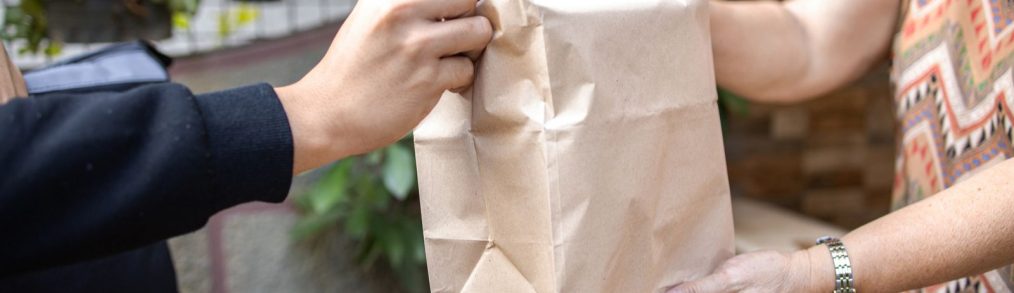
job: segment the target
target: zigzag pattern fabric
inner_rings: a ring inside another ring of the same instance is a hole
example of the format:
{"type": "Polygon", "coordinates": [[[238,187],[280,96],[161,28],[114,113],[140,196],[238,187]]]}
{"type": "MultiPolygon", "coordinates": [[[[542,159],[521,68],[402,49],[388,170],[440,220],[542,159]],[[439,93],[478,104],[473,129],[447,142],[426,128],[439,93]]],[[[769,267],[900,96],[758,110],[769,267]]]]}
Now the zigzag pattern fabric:
{"type": "MultiPolygon", "coordinates": [[[[1014,155],[1014,108],[1014,79],[1012,72],[1014,58],[1014,0],[903,0],[903,12],[899,31],[894,39],[891,76],[895,89],[894,97],[899,133],[894,190],[892,194],[893,208],[897,209],[926,198],[1014,155]]],[[[1014,270],[1009,266],[989,272],[921,289],[913,292],[1011,292],[1014,287],[1014,270]]]]}

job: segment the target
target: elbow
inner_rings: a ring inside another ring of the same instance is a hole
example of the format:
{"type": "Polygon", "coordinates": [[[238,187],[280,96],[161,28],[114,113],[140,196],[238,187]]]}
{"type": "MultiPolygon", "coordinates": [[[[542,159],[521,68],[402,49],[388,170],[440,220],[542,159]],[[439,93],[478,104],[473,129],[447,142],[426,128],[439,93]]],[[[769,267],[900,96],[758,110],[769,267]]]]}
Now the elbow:
{"type": "Polygon", "coordinates": [[[719,78],[717,81],[719,86],[753,102],[776,104],[793,104],[808,101],[828,94],[852,83],[864,76],[876,63],[874,58],[865,58],[861,61],[851,62],[840,62],[830,66],[824,63],[823,68],[838,68],[838,70],[812,70],[812,67],[800,74],[795,74],[790,78],[784,75],[780,79],[773,75],[765,79],[757,79],[747,83],[741,81],[724,81],[719,78]]]}

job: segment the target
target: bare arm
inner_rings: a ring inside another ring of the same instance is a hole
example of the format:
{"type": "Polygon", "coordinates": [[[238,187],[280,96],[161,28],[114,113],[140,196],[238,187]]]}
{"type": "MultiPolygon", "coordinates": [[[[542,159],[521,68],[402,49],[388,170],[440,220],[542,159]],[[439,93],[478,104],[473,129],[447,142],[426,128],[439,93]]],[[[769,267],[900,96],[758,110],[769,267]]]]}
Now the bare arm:
{"type": "MultiPolygon", "coordinates": [[[[885,216],[850,233],[843,238],[851,259],[858,292],[894,292],[926,286],[981,273],[1014,262],[1014,186],[1010,179],[1014,172],[1014,161],[1007,161],[999,165],[984,171],[957,185],[920,202],[885,216]]],[[[674,292],[691,293],[747,291],[756,292],[830,292],[833,288],[833,269],[827,247],[816,246],[790,254],[770,252],[751,253],[738,256],[728,261],[712,275],[676,288],[674,292]]]]}
{"type": "Polygon", "coordinates": [[[828,92],[857,78],[887,54],[898,10],[899,1],[879,0],[796,0],[785,2],[761,1],[727,2],[711,1],[711,29],[717,81],[720,86],[759,102],[796,102],[828,92]]]}
{"type": "MultiPolygon", "coordinates": [[[[1006,161],[932,197],[881,218],[854,231],[843,238],[853,260],[855,274],[860,292],[893,292],[933,284],[980,273],[1014,262],[1014,212],[1014,183],[1010,180],[1014,173],[1014,161],[1006,161]]],[[[808,250],[812,262],[818,262],[819,267],[828,269],[825,276],[814,276],[817,282],[832,284],[830,259],[825,247],[815,247],[808,250]]]]}
{"type": "MultiPolygon", "coordinates": [[[[759,92],[753,98],[766,101],[792,101],[829,90],[861,74],[886,47],[894,17],[880,14],[884,11],[896,12],[897,1],[837,1],[799,0],[781,5],[774,3],[714,3],[712,19],[718,80],[730,89],[745,93],[759,92]],[[755,35],[761,30],[781,32],[765,42],[762,36],[751,36],[750,27],[755,35]],[[747,40],[744,50],[723,42],[733,42],[736,34],[747,40]],[[799,19],[797,37],[787,37],[792,18],[799,19]],[[723,32],[732,21],[745,32],[723,32]],[[763,24],[761,15],[780,20],[763,24]],[[757,66],[738,66],[729,60],[757,66]],[[792,50],[801,44],[809,50],[792,50]]],[[[1014,185],[1010,179],[1014,174],[1014,161],[1007,161],[918,203],[883,217],[854,231],[842,239],[849,252],[859,292],[894,292],[926,286],[984,272],[1014,261],[1014,185]]],[[[674,292],[830,292],[833,288],[833,269],[827,248],[822,245],[793,253],[761,252],[741,255],[731,259],[710,276],[674,288],[674,292]]]]}

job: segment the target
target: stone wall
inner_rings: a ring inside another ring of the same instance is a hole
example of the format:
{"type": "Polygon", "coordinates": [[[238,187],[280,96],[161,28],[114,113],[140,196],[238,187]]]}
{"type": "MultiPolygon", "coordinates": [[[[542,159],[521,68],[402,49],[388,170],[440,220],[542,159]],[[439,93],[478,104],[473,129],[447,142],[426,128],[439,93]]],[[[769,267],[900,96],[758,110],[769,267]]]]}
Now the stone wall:
{"type": "Polygon", "coordinates": [[[895,131],[890,85],[886,65],[875,69],[854,84],[813,100],[796,105],[773,105],[751,104],[747,113],[742,115],[730,115],[726,132],[726,145],[731,186],[734,194],[767,201],[831,223],[844,228],[855,228],[886,213],[889,209],[890,193],[893,182],[895,131]]]}

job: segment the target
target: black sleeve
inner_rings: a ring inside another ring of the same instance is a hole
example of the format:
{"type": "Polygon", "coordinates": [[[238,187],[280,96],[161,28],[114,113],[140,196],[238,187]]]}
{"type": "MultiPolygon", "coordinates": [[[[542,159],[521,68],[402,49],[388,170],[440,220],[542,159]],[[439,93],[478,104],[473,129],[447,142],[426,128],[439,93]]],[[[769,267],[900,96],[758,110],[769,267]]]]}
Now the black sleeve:
{"type": "Polygon", "coordinates": [[[216,212],[237,204],[252,201],[280,202],[285,198],[291,181],[293,153],[291,131],[281,104],[272,88],[264,84],[197,96],[181,85],[167,83],[140,87],[123,93],[54,94],[13,101],[0,107],[0,276],[93,258],[131,249],[198,229],[216,212]]]}

